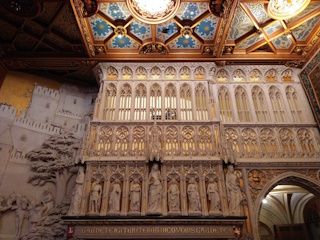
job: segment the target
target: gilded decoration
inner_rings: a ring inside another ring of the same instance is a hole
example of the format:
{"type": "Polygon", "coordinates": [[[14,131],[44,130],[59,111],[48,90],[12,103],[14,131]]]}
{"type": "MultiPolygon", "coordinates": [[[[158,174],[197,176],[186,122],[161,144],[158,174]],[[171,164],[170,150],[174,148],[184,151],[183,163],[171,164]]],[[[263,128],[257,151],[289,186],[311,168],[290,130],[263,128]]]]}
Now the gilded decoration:
{"type": "Polygon", "coordinates": [[[170,19],[174,17],[180,6],[180,0],[166,0],[163,2],[155,2],[139,0],[126,0],[126,4],[129,10],[133,16],[143,22],[151,24],[159,24],[165,22],[170,19]]]}

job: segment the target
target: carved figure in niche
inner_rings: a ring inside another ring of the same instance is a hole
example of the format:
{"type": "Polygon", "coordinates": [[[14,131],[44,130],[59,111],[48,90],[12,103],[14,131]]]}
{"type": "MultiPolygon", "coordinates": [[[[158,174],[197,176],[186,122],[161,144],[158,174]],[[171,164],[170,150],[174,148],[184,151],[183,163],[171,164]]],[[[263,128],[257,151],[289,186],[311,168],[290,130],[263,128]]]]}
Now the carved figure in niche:
{"type": "Polygon", "coordinates": [[[114,213],[116,213],[120,212],[120,204],[121,192],[121,188],[119,179],[115,179],[110,195],[109,202],[109,212],[114,213]]]}
{"type": "Polygon", "coordinates": [[[195,183],[195,179],[193,178],[192,177],[189,181],[189,184],[187,189],[189,204],[189,213],[196,212],[200,212],[201,210],[201,206],[199,193],[197,187],[195,183]]]}
{"type": "Polygon", "coordinates": [[[241,214],[240,203],[241,205],[241,190],[238,182],[237,181],[237,177],[235,173],[234,174],[234,169],[233,165],[229,165],[226,177],[226,182],[227,194],[229,206],[230,215],[234,215],[237,216],[241,214]]]}
{"type": "Polygon", "coordinates": [[[82,168],[81,166],[78,171],[78,174],[76,180],[76,184],[73,189],[72,198],[72,199],[68,213],[68,215],[78,215],[80,214],[81,206],[81,201],[83,193],[83,185],[85,177],[84,170],[83,166],[82,168]]]}
{"type": "Polygon", "coordinates": [[[168,193],[168,200],[169,212],[180,212],[180,192],[175,178],[174,177],[171,181],[170,188],[169,186],[168,193]]]}
{"type": "Polygon", "coordinates": [[[99,180],[97,178],[92,184],[91,190],[90,192],[89,209],[89,213],[99,213],[100,208],[101,204],[102,191],[102,187],[99,180]]]}
{"type": "Polygon", "coordinates": [[[141,198],[141,189],[138,178],[134,179],[133,183],[130,189],[130,211],[133,212],[140,212],[141,198]]]}
{"type": "Polygon", "coordinates": [[[152,169],[149,175],[149,187],[148,206],[148,212],[151,214],[161,214],[162,212],[161,204],[162,200],[162,189],[163,187],[161,182],[162,180],[159,168],[157,164],[153,164],[152,169]]]}
{"type": "Polygon", "coordinates": [[[40,221],[43,215],[42,212],[43,206],[41,202],[35,199],[32,199],[29,204],[29,212],[28,216],[29,222],[29,228],[30,230],[37,226],[37,225],[40,221]]]}
{"type": "Polygon", "coordinates": [[[50,190],[49,189],[45,191],[44,192],[42,195],[42,203],[44,204],[43,211],[43,215],[48,215],[49,211],[54,207],[54,201],[53,196],[50,190]]]}
{"type": "Polygon", "coordinates": [[[209,181],[209,183],[207,187],[207,191],[208,199],[210,202],[210,209],[209,213],[216,214],[217,214],[221,213],[220,198],[219,194],[214,178],[210,178],[209,181]]]}
{"type": "Polygon", "coordinates": [[[11,210],[16,209],[15,214],[15,230],[16,230],[15,234],[16,238],[19,238],[21,234],[24,219],[27,217],[28,205],[29,201],[25,196],[19,197],[21,196],[18,196],[16,202],[17,203],[16,207],[10,208],[13,209],[11,210]]]}

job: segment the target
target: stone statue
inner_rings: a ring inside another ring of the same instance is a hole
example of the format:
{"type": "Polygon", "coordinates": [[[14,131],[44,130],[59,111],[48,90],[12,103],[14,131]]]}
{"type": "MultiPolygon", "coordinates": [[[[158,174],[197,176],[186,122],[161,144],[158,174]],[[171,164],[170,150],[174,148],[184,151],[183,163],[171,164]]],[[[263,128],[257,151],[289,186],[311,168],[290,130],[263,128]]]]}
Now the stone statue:
{"type": "Polygon", "coordinates": [[[89,208],[89,213],[94,214],[95,214],[99,213],[101,204],[102,192],[102,187],[99,179],[97,179],[92,183],[91,192],[90,190],[89,208]]]}
{"type": "Polygon", "coordinates": [[[180,212],[180,192],[175,178],[173,178],[171,182],[170,186],[168,190],[168,199],[169,213],[180,212]]]}
{"type": "Polygon", "coordinates": [[[201,211],[201,206],[199,193],[196,186],[194,178],[192,178],[189,180],[189,184],[187,189],[189,204],[189,213],[196,213],[201,211]]]}
{"type": "Polygon", "coordinates": [[[83,193],[83,185],[85,177],[84,170],[83,166],[82,168],[81,166],[78,171],[78,174],[76,180],[76,184],[73,190],[72,197],[72,199],[68,213],[68,215],[72,216],[79,215],[81,210],[81,201],[83,193]]]}
{"type": "Polygon", "coordinates": [[[47,189],[49,190],[44,191],[44,193],[42,195],[42,203],[44,204],[43,211],[43,215],[48,215],[49,211],[54,207],[54,200],[52,195],[51,190],[47,189]]]}
{"type": "Polygon", "coordinates": [[[152,169],[149,175],[149,187],[148,206],[148,212],[151,214],[161,214],[162,212],[161,204],[162,200],[162,189],[163,187],[161,182],[162,180],[159,168],[157,164],[153,164],[152,169]]]}
{"type": "Polygon", "coordinates": [[[13,210],[14,208],[16,209],[15,214],[15,227],[16,233],[15,235],[18,240],[20,237],[23,225],[23,222],[27,215],[29,201],[25,196],[19,197],[21,196],[18,196],[16,202],[17,203],[16,207],[12,208],[13,210]]]}
{"type": "Polygon", "coordinates": [[[221,213],[220,198],[218,190],[216,184],[214,180],[214,178],[210,178],[209,181],[209,183],[207,189],[208,200],[210,201],[210,209],[209,213],[216,214],[217,214],[221,213]]]}
{"type": "Polygon", "coordinates": [[[240,216],[241,212],[240,206],[241,202],[241,191],[239,185],[237,181],[237,177],[234,172],[234,168],[233,165],[228,165],[228,171],[226,177],[226,182],[227,194],[229,206],[230,215],[240,216]]]}
{"type": "Polygon", "coordinates": [[[43,207],[42,202],[34,199],[32,199],[29,204],[29,211],[28,215],[29,223],[29,228],[30,230],[36,227],[37,225],[40,221],[42,217],[42,211],[43,207]]]}
{"type": "Polygon", "coordinates": [[[109,205],[109,212],[113,213],[117,213],[120,212],[120,206],[121,190],[120,183],[119,179],[115,179],[112,189],[111,194],[110,192],[109,205]]]}
{"type": "Polygon", "coordinates": [[[137,179],[138,178],[134,179],[133,183],[130,189],[130,212],[140,212],[141,196],[141,188],[139,184],[139,180],[137,179]]]}

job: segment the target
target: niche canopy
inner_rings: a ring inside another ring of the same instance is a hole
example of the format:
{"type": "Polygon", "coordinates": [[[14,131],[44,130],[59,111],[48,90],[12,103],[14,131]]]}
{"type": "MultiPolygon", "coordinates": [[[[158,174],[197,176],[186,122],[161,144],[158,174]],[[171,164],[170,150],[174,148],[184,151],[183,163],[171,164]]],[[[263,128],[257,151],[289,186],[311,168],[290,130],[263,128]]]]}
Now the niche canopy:
{"type": "Polygon", "coordinates": [[[145,23],[152,24],[159,24],[165,22],[170,19],[174,17],[180,6],[180,0],[155,0],[157,1],[149,0],[126,0],[126,3],[129,10],[134,17],[139,20],[145,23]]]}
{"type": "Polygon", "coordinates": [[[268,14],[269,14],[271,18],[281,20],[290,18],[298,14],[304,10],[309,4],[311,0],[270,0],[268,4],[268,14]]]}

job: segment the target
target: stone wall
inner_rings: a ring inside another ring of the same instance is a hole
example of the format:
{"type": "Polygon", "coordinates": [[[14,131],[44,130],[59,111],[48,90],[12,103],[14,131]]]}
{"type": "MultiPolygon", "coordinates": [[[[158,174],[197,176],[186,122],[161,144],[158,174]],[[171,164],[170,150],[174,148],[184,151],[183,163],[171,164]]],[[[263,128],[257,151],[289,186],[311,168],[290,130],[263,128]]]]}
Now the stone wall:
{"type": "MultiPolygon", "coordinates": [[[[31,171],[31,163],[26,156],[28,152],[41,148],[42,144],[53,136],[62,135],[64,131],[69,131],[73,132],[76,138],[80,141],[86,129],[87,124],[92,115],[94,104],[94,100],[97,94],[93,92],[89,93],[77,86],[63,85],[51,79],[45,79],[26,74],[14,73],[9,72],[1,89],[1,96],[5,91],[7,98],[1,97],[0,114],[0,194],[1,198],[0,233],[0,239],[14,239],[17,228],[15,225],[15,206],[20,206],[23,213],[23,204],[27,204],[29,210],[32,206],[33,202],[43,202],[44,197],[44,192],[49,191],[54,200],[56,196],[55,187],[53,183],[40,184],[35,187],[30,184],[31,171]],[[17,90],[11,87],[13,85],[7,81],[14,81],[17,85],[17,90]],[[26,109],[20,104],[16,104],[20,101],[28,104],[26,109]],[[12,206],[9,208],[8,202],[12,196],[12,206]],[[45,82],[50,86],[55,86],[55,88],[49,88],[45,86],[45,82]],[[25,82],[21,81],[21,77],[25,77],[25,82]],[[8,91],[12,94],[17,96],[9,96],[8,91]],[[25,96],[21,95],[24,92],[25,96]]],[[[28,232],[31,224],[30,220],[29,211],[25,211],[25,215],[22,224],[22,229],[21,236],[28,232]]],[[[67,183],[67,193],[70,193],[74,184],[74,176],[67,183]]]]}

